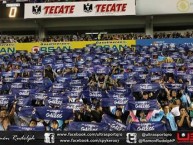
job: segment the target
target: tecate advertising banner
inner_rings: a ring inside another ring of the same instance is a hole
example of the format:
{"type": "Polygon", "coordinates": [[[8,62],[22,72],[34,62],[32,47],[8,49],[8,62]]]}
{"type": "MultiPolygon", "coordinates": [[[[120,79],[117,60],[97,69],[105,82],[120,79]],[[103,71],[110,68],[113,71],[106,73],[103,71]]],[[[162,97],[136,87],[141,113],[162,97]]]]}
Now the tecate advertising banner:
{"type": "Polygon", "coordinates": [[[25,4],[25,12],[24,17],[25,19],[30,18],[52,18],[71,17],[80,17],[99,16],[111,16],[130,15],[135,15],[135,0],[125,0],[123,1],[106,1],[86,2],[77,2],[57,3],[41,3],[25,4]]]}
{"type": "Polygon", "coordinates": [[[193,0],[161,0],[136,0],[136,15],[152,15],[169,14],[178,14],[189,13],[193,13],[193,0]]]}

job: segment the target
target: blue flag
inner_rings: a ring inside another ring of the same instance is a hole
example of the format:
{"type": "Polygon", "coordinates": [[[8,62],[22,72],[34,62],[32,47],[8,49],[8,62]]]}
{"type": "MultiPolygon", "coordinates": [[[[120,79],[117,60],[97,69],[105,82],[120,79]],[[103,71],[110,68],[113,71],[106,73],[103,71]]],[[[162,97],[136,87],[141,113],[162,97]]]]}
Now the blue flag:
{"type": "Polygon", "coordinates": [[[43,126],[32,127],[26,126],[21,126],[11,125],[9,126],[8,127],[8,131],[45,131],[45,127],[43,126]]]}
{"type": "Polygon", "coordinates": [[[152,83],[150,84],[137,84],[133,85],[132,89],[134,93],[135,92],[148,91],[156,91],[160,89],[161,87],[159,83],[152,83]]]}
{"type": "Polygon", "coordinates": [[[109,125],[109,131],[125,131],[126,130],[126,126],[123,124],[119,122],[105,114],[103,114],[102,119],[102,121],[100,121],[109,125]]]}
{"type": "Polygon", "coordinates": [[[156,98],[155,100],[141,101],[128,101],[128,103],[126,109],[127,110],[151,110],[158,109],[159,108],[157,102],[156,98]]]}
{"type": "Polygon", "coordinates": [[[83,91],[83,94],[84,98],[103,98],[108,97],[106,93],[102,91],[83,91]]]}
{"type": "Polygon", "coordinates": [[[38,107],[37,106],[36,111],[37,118],[42,119],[47,119],[51,120],[55,119],[59,120],[63,119],[62,120],[70,119],[73,115],[73,113],[72,109],[60,108],[62,109],[54,109],[46,107],[38,107]]]}
{"type": "Polygon", "coordinates": [[[80,110],[83,106],[85,104],[81,103],[64,103],[63,106],[63,108],[76,110],[80,110]]]}
{"type": "Polygon", "coordinates": [[[148,123],[134,122],[127,126],[127,131],[167,131],[166,127],[165,126],[162,122],[154,122],[148,123]]]}
{"type": "Polygon", "coordinates": [[[68,125],[67,130],[70,131],[108,131],[108,127],[110,127],[105,123],[98,123],[82,122],[72,122],[68,125]]]}
{"type": "Polygon", "coordinates": [[[103,107],[115,106],[118,105],[126,105],[128,103],[129,99],[127,98],[102,98],[101,102],[103,107]]]}

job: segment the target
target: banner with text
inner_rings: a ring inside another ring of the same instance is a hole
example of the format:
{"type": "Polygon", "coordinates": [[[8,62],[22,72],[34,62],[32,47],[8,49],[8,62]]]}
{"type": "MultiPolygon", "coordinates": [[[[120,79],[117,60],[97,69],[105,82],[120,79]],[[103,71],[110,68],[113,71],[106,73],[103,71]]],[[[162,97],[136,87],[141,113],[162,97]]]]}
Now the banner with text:
{"type": "Polygon", "coordinates": [[[99,16],[110,16],[129,15],[135,15],[135,0],[128,0],[126,1],[107,1],[79,2],[71,2],[65,3],[59,2],[61,3],[42,3],[36,4],[38,3],[30,4],[25,4],[24,17],[25,19],[30,18],[52,18],[71,17],[80,17],[99,16]]]}
{"type": "Polygon", "coordinates": [[[70,49],[81,48],[85,47],[90,44],[96,44],[96,46],[99,46],[107,48],[114,48],[119,50],[123,50],[123,48],[127,46],[136,45],[136,41],[134,40],[111,40],[107,41],[83,41],[65,42],[45,42],[27,43],[4,43],[0,45],[0,54],[7,53],[13,53],[17,51],[15,50],[26,50],[29,52],[43,51],[44,52],[53,52],[53,51],[58,49],[63,50],[70,49]]]}

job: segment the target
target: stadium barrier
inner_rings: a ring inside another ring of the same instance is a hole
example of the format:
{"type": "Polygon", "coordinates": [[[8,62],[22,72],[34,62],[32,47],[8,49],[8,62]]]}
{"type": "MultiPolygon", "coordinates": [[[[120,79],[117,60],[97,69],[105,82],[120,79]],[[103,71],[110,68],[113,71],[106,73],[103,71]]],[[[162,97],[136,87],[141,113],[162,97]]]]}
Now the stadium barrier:
{"type": "Polygon", "coordinates": [[[108,41],[110,40],[106,41],[83,41],[65,42],[46,42],[28,43],[6,43],[0,44],[0,53],[12,53],[17,51],[15,50],[27,50],[28,52],[43,51],[48,52],[52,52],[56,49],[63,49],[61,50],[69,49],[82,48],[87,46],[88,45],[92,44],[96,44],[96,46],[107,47],[116,48],[119,50],[121,50],[126,46],[136,45],[136,41],[134,40],[112,40],[108,41]]]}
{"type": "Polygon", "coordinates": [[[136,40],[136,44],[138,45],[147,46],[152,44],[157,45],[165,43],[169,43],[182,44],[189,43],[193,43],[193,38],[169,38],[165,39],[144,39],[136,40]]]}
{"type": "Polygon", "coordinates": [[[15,50],[26,50],[29,52],[39,51],[52,52],[56,49],[62,49],[60,50],[71,49],[82,48],[87,46],[91,44],[96,44],[96,46],[115,48],[116,48],[121,51],[125,46],[139,45],[146,46],[154,44],[152,45],[157,45],[167,43],[184,44],[188,44],[193,43],[193,38],[171,38],[167,39],[151,39],[131,40],[116,40],[96,41],[83,41],[63,42],[45,42],[25,43],[4,43],[0,44],[0,53],[12,53],[17,51],[15,50]]]}

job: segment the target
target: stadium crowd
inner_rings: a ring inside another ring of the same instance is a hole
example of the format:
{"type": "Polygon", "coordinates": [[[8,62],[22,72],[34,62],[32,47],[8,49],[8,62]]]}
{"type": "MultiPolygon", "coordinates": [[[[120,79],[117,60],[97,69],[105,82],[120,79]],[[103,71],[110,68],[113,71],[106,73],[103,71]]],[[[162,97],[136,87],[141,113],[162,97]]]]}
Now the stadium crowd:
{"type": "MultiPolygon", "coordinates": [[[[130,130],[126,127],[135,123],[160,123],[167,131],[186,130],[190,130],[193,126],[193,105],[192,95],[193,91],[192,87],[193,75],[193,51],[191,45],[180,45],[166,44],[164,45],[147,47],[124,47],[119,50],[116,48],[104,48],[93,45],[89,45],[85,48],[81,49],[66,50],[56,50],[51,53],[42,52],[30,53],[23,51],[11,54],[4,54],[0,55],[0,68],[1,76],[0,85],[1,89],[0,106],[0,130],[23,130],[37,128],[42,128],[47,131],[78,130],[114,130],[130,130]],[[76,128],[84,124],[80,129],[76,128]]],[[[149,128],[142,128],[144,131],[149,128]]]]}
{"type": "Polygon", "coordinates": [[[169,32],[171,33],[164,32],[154,33],[154,36],[146,35],[142,33],[134,33],[116,34],[77,34],[79,33],[71,35],[49,36],[48,37],[41,40],[37,37],[33,36],[22,36],[24,37],[16,36],[1,36],[0,39],[0,43],[14,43],[33,42],[37,42],[41,41],[46,42],[55,42],[74,41],[81,41],[100,40],[127,40],[146,39],[153,39],[172,38],[192,38],[193,36],[193,32],[189,32],[189,31],[183,33],[177,32],[169,32]]]}

